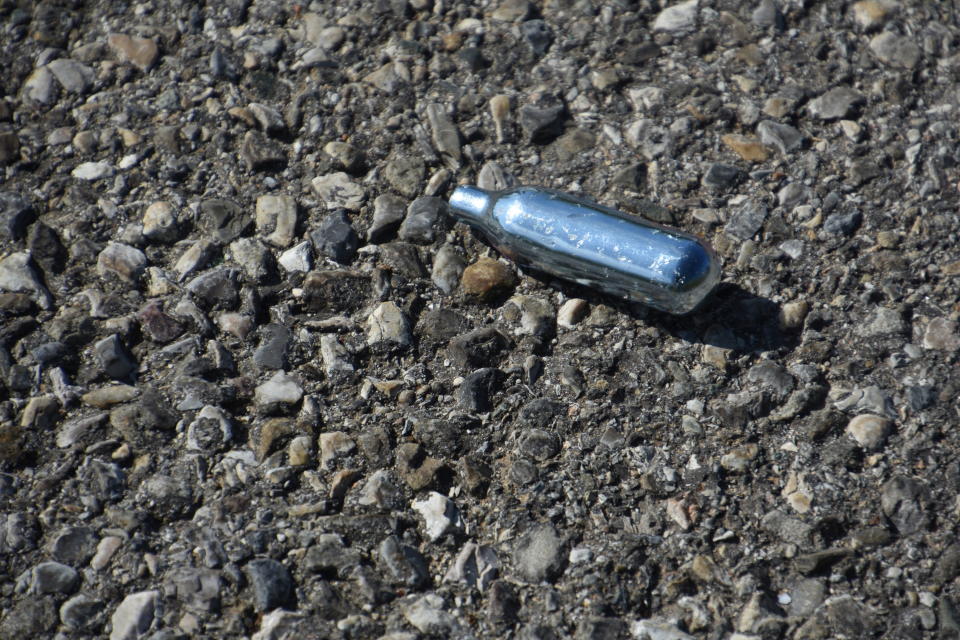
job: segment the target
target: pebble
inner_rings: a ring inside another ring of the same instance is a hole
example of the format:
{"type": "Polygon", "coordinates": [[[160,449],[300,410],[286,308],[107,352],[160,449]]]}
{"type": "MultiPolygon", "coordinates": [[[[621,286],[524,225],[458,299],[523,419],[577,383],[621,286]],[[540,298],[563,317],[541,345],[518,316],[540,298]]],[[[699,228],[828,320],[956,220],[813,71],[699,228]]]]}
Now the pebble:
{"type": "Polygon", "coordinates": [[[858,211],[851,211],[847,212],[836,212],[829,215],[824,222],[823,227],[824,231],[833,235],[850,236],[859,228],[862,220],[862,214],[858,211]]]}
{"type": "Polygon", "coordinates": [[[116,379],[125,379],[135,372],[137,365],[129,351],[119,335],[113,334],[95,343],[94,350],[103,371],[110,377],[116,379]]]}
{"type": "Polygon", "coordinates": [[[239,238],[229,245],[229,254],[233,261],[242,268],[250,281],[257,283],[266,283],[274,276],[275,268],[275,262],[272,252],[257,238],[239,238]]]}
{"type": "Polygon", "coordinates": [[[548,51],[554,39],[553,32],[545,20],[538,19],[533,19],[525,21],[521,24],[520,29],[521,34],[535,57],[541,57],[548,51]]]}
{"type": "Polygon", "coordinates": [[[896,4],[890,0],[862,0],[855,3],[852,8],[854,19],[860,27],[866,31],[871,31],[882,27],[888,17],[896,8],[896,4]]]}
{"type": "Polygon", "coordinates": [[[705,186],[717,189],[725,189],[733,187],[741,181],[744,176],[744,172],[734,166],[721,163],[712,163],[703,177],[702,181],[705,186]]]}
{"type": "Polygon", "coordinates": [[[765,162],[769,156],[769,150],[759,141],[750,137],[734,134],[728,134],[721,137],[722,142],[737,154],[742,159],[747,162],[760,163],[765,162]]]}
{"type": "Polygon", "coordinates": [[[392,582],[411,588],[422,588],[429,580],[429,573],[426,561],[422,555],[413,547],[403,544],[394,536],[389,536],[380,543],[378,550],[378,555],[380,563],[384,568],[387,575],[392,582]]]}
{"type": "Polygon", "coordinates": [[[330,141],[324,147],[324,152],[333,159],[337,167],[349,173],[355,173],[363,166],[363,157],[360,151],[352,145],[337,141],[330,141]]]}
{"type": "Polygon", "coordinates": [[[506,189],[515,186],[516,182],[514,176],[503,169],[500,164],[494,161],[487,161],[481,169],[478,175],[477,184],[480,188],[490,190],[497,191],[506,189]]]}
{"type": "Polygon", "coordinates": [[[88,66],[74,60],[66,59],[59,59],[49,63],[47,67],[63,88],[70,93],[85,94],[93,87],[95,76],[94,71],[88,66]]]}
{"type": "Polygon", "coordinates": [[[466,267],[466,262],[460,251],[452,245],[444,244],[437,252],[433,262],[431,277],[432,283],[446,295],[452,295],[461,281],[462,275],[466,267]]]}
{"type": "Polygon", "coordinates": [[[672,5],[660,11],[652,26],[653,31],[662,31],[672,33],[682,33],[691,31],[695,29],[699,10],[699,0],[687,0],[672,5]]]}
{"type": "Polygon", "coordinates": [[[931,320],[927,325],[923,335],[923,348],[930,350],[938,350],[950,352],[957,351],[960,347],[960,332],[958,332],[958,322],[944,317],[939,317],[931,320]]]}
{"type": "Polygon", "coordinates": [[[272,195],[268,194],[258,196],[255,208],[255,220],[257,233],[261,235],[268,244],[281,248],[288,247],[294,239],[298,222],[298,204],[294,197],[287,195],[272,195]]]}
{"type": "Polygon", "coordinates": [[[241,236],[245,235],[254,222],[253,217],[237,204],[231,200],[211,199],[199,203],[200,214],[198,223],[200,228],[222,243],[227,244],[241,236]]]}
{"type": "Polygon", "coordinates": [[[31,203],[19,193],[6,191],[1,191],[0,196],[0,233],[4,239],[16,241],[26,237],[28,227],[35,219],[35,212],[31,203]]]}
{"type": "Polygon", "coordinates": [[[907,69],[911,69],[917,66],[921,58],[921,50],[914,40],[907,36],[899,36],[889,31],[884,31],[871,39],[869,46],[872,53],[883,63],[892,66],[907,69]]]}
{"type": "Polygon", "coordinates": [[[110,274],[117,276],[122,280],[129,283],[136,283],[144,271],[147,265],[147,258],[143,252],[131,246],[111,241],[104,250],[99,253],[97,260],[97,271],[101,277],[106,277],[110,274]]]}
{"type": "Polygon", "coordinates": [[[517,279],[513,271],[501,262],[491,258],[483,257],[465,268],[461,280],[461,285],[465,294],[487,301],[493,299],[510,291],[516,286],[517,279]]]}
{"type": "Polygon", "coordinates": [[[399,236],[402,240],[418,244],[432,244],[436,236],[435,227],[446,206],[444,201],[440,198],[432,197],[420,197],[412,201],[407,209],[406,216],[399,228],[399,236]]]}
{"type": "Polygon", "coordinates": [[[460,132],[449,116],[444,106],[438,103],[429,103],[426,108],[426,115],[431,128],[434,146],[452,170],[458,170],[461,160],[461,153],[460,132]]]}
{"type": "Polygon", "coordinates": [[[310,234],[310,238],[318,256],[329,258],[340,264],[348,264],[353,261],[359,247],[360,241],[345,210],[340,209],[327,214],[310,234]]]}
{"type": "Polygon", "coordinates": [[[82,395],[81,400],[86,404],[96,408],[105,409],[117,404],[128,402],[136,397],[140,393],[135,386],[118,384],[92,390],[82,395]]]}
{"type": "Polygon", "coordinates": [[[779,316],[780,327],[785,330],[793,331],[799,329],[803,326],[804,321],[809,312],[809,303],[806,301],[797,301],[784,304],[781,308],[779,316]]]}
{"type": "Polygon", "coordinates": [[[479,328],[460,335],[450,341],[447,350],[447,356],[454,365],[462,369],[492,366],[508,348],[509,342],[503,334],[492,326],[479,328]]]}
{"type": "Polygon", "coordinates": [[[566,544],[557,530],[549,523],[532,525],[515,543],[512,556],[514,565],[520,578],[530,583],[536,584],[557,579],[564,570],[566,563],[566,544]]]}
{"type": "Polygon", "coordinates": [[[550,142],[562,133],[562,124],[566,108],[562,100],[557,96],[548,92],[537,92],[531,96],[525,104],[519,109],[519,123],[529,142],[544,144],[550,142]]]}
{"type": "Polygon", "coordinates": [[[585,300],[577,298],[571,298],[564,302],[561,306],[557,314],[557,324],[564,328],[573,328],[582,321],[589,311],[589,305],[585,300]]]}
{"type": "Polygon", "coordinates": [[[472,413],[486,413],[492,409],[492,396],[501,386],[504,375],[499,369],[491,368],[481,368],[466,376],[457,391],[457,397],[458,405],[465,411],[472,413]]]}
{"type": "Polygon", "coordinates": [[[352,377],[355,371],[353,360],[349,352],[341,343],[336,335],[327,334],[320,337],[320,352],[324,367],[325,374],[333,381],[338,381],[352,377]]]}
{"type": "Polygon", "coordinates": [[[356,451],[356,443],[347,433],[340,431],[329,432],[321,433],[318,439],[319,447],[321,455],[320,462],[322,468],[333,468],[335,463],[340,459],[348,457],[356,451]]]}
{"type": "Polygon", "coordinates": [[[541,339],[550,337],[555,332],[556,318],[556,313],[552,305],[543,298],[521,295],[512,297],[504,307],[503,316],[506,321],[515,323],[519,316],[519,326],[515,330],[516,335],[531,335],[541,339]]]}
{"type": "Polygon", "coordinates": [[[374,199],[374,210],[373,219],[367,233],[368,242],[379,244],[390,239],[399,227],[405,216],[405,203],[404,199],[392,194],[383,194],[374,199]]]}
{"type": "Polygon", "coordinates": [[[760,230],[768,215],[768,210],[765,204],[755,199],[747,199],[731,216],[724,228],[725,234],[739,240],[749,240],[760,230]]]}
{"type": "Polygon", "coordinates": [[[148,631],[153,622],[160,595],[159,591],[141,591],[126,596],[114,612],[111,618],[112,629],[109,640],[136,640],[148,631]]]}
{"type": "Polygon", "coordinates": [[[867,322],[858,325],[856,333],[863,337],[873,337],[900,334],[906,332],[907,326],[902,313],[898,310],[885,307],[878,307],[867,322]]]}
{"type": "Polygon", "coordinates": [[[95,181],[105,178],[112,177],[115,173],[114,167],[108,162],[99,161],[97,162],[84,162],[76,166],[71,173],[72,176],[79,179],[90,181],[95,181]]]}
{"type": "Polygon", "coordinates": [[[99,620],[103,613],[104,607],[103,602],[84,593],[80,593],[64,602],[59,611],[60,620],[65,627],[72,631],[91,633],[96,631],[99,626],[99,620]]]}
{"type": "Polygon", "coordinates": [[[123,541],[120,537],[114,536],[106,536],[98,543],[96,552],[90,562],[90,567],[96,571],[100,571],[106,568],[114,554],[122,546],[123,541]]]}
{"type": "Polygon", "coordinates": [[[215,251],[215,245],[209,240],[201,239],[191,245],[178,259],[174,265],[173,269],[178,273],[181,281],[198,270],[202,269],[209,263],[213,256],[215,251]]]}
{"type": "Polygon", "coordinates": [[[159,56],[159,51],[156,43],[151,39],[121,34],[112,34],[108,36],[107,43],[121,61],[131,63],[142,71],[147,72],[153,67],[159,56]]]}
{"type": "Polygon", "coordinates": [[[675,625],[651,619],[634,621],[630,626],[630,630],[632,637],[638,640],[694,640],[694,636],[688,634],[682,631],[675,625]]]}
{"type": "Polygon", "coordinates": [[[267,138],[257,131],[249,131],[244,134],[240,147],[240,155],[249,170],[256,171],[277,171],[283,169],[287,163],[287,150],[280,142],[267,138]]]}
{"type": "Polygon", "coordinates": [[[388,62],[373,72],[363,77],[363,81],[375,87],[386,94],[391,95],[397,93],[400,89],[406,85],[409,80],[409,73],[405,69],[392,62],[388,62]]]}
{"type": "Polygon", "coordinates": [[[36,103],[43,104],[50,104],[56,100],[57,94],[54,74],[50,70],[47,66],[37,67],[27,78],[22,85],[22,93],[30,100],[36,103]]]}
{"type": "Polygon", "coordinates": [[[247,109],[261,129],[268,134],[273,136],[282,133],[286,130],[286,125],[280,112],[269,106],[258,102],[248,103],[247,109]]]}
{"type": "Polygon", "coordinates": [[[413,198],[419,193],[426,175],[426,166],[423,159],[417,156],[398,155],[389,160],[384,170],[384,176],[389,184],[395,189],[408,198],[413,198]]]}
{"type": "Polygon", "coordinates": [[[256,387],[255,394],[255,401],[258,406],[265,409],[286,405],[296,405],[303,396],[303,389],[294,377],[283,371],[277,371],[268,381],[256,387]]]}
{"type": "Polygon", "coordinates": [[[7,165],[12,164],[20,160],[20,142],[16,133],[12,131],[0,131],[0,165],[7,165]]]}
{"type": "Polygon", "coordinates": [[[725,454],[720,457],[720,465],[725,469],[733,473],[742,473],[747,471],[753,464],[759,454],[759,447],[755,444],[751,443],[734,449],[725,454]]]}
{"type": "Polygon", "coordinates": [[[76,590],[80,582],[80,576],[74,568],[57,562],[47,561],[36,565],[33,569],[30,589],[32,593],[40,595],[51,593],[58,593],[69,594],[76,590]]]}
{"type": "Polygon", "coordinates": [[[347,174],[342,172],[337,172],[314,178],[311,183],[313,188],[329,209],[343,208],[352,211],[359,211],[365,197],[364,189],[359,185],[353,182],[347,174]]]}
{"type": "Polygon", "coordinates": [[[808,108],[811,116],[818,119],[823,120],[849,119],[855,114],[858,107],[864,103],[865,99],[861,93],[849,87],[836,87],[810,102],[808,108]]]}
{"type": "Polygon", "coordinates": [[[142,234],[150,240],[166,243],[175,242],[179,236],[178,219],[177,212],[173,205],[166,201],[157,201],[148,206],[144,212],[142,220],[142,234]]]}
{"type": "Polygon", "coordinates": [[[489,108],[494,124],[497,144],[503,144],[509,141],[512,133],[509,127],[511,101],[508,95],[499,94],[492,97],[489,102],[489,108]]]}
{"type": "Polygon", "coordinates": [[[138,312],[137,317],[145,334],[154,341],[160,343],[169,343],[182,335],[185,330],[184,325],[169,315],[163,312],[161,303],[154,301],[150,301],[138,312]]]}
{"type": "Polygon", "coordinates": [[[522,22],[530,17],[533,10],[532,6],[528,0],[503,0],[489,16],[495,20],[505,22],[522,22]]]}
{"type": "Polygon", "coordinates": [[[13,253],[0,260],[0,290],[16,293],[23,292],[31,294],[31,298],[43,309],[52,309],[54,305],[53,296],[40,279],[30,253],[13,253]]]}
{"type": "Polygon", "coordinates": [[[306,272],[312,268],[312,263],[313,247],[311,241],[304,241],[285,251],[278,257],[277,262],[287,273],[306,272]]]}
{"type": "Polygon", "coordinates": [[[466,640],[473,637],[460,624],[454,616],[443,610],[444,603],[441,597],[435,594],[428,594],[418,598],[411,604],[403,609],[404,616],[409,624],[410,624],[422,633],[433,636],[462,638],[466,640]]]}
{"type": "Polygon", "coordinates": [[[410,347],[413,340],[409,321],[406,315],[395,303],[388,301],[379,304],[367,318],[367,345],[382,349],[404,349],[410,347]]]}
{"type": "Polygon", "coordinates": [[[883,512],[902,536],[909,536],[919,532],[927,526],[928,517],[921,501],[921,496],[924,492],[924,486],[916,479],[898,475],[887,481],[881,488],[881,507],[883,512]]]}
{"type": "Polygon", "coordinates": [[[463,530],[463,524],[460,513],[453,501],[439,493],[432,491],[423,498],[416,500],[412,503],[412,509],[421,515],[424,521],[424,530],[429,541],[435,542],[449,533],[463,530]]]}
{"type": "Polygon", "coordinates": [[[521,454],[538,461],[543,462],[553,457],[559,453],[561,448],[561,444],[559,438],[554,434],[541,429],[527,429],[520,436],[518,440],[518,449],[521,454]]]}
{"type": "Polygon", "coordinates": [[[785,26],[784,17],[777,4],[776,0],[761,0],[751,14],[751,19],[754,24],[760,27],[773,27],[779,30],[783,30],[785,26]]]}
{"type": "Polygon", "coordinates": [[[294,582],[287,568],[278,561],[267,558],[259,558],[249,562],[245,567],[245,571],[249,579],[253,591],[255,608],[261,612],[265,612],[291,604],[294,598],[294,582]]]}

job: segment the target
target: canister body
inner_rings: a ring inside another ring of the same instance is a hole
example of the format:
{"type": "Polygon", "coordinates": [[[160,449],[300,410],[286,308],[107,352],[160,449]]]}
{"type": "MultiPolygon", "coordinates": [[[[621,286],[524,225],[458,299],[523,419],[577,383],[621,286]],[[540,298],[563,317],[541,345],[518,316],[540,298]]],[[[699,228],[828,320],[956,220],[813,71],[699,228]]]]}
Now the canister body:
{"type": "Polygon", "coordinates": [[[455,217],[481,232],[494,247],[519,264],[584,285],[614,296],[627,298],[673,314],[685,314],[695,309],[713,290],[720,277],[719,261],[710,247],[690,234],[652,223],[568,194],[537,187],[520,187],[498,192],[486,191],[470,185],[456,188],[450,199],[450,210],[455,217]]]}

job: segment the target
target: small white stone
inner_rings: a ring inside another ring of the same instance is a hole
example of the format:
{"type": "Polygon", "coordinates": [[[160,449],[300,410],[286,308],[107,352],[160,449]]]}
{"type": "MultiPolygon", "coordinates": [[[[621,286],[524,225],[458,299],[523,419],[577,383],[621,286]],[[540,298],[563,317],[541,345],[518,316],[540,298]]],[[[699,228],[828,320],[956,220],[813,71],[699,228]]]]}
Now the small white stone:
{"type": "Polygon", "coordinates": [[[310,270],[312,265],[312,251],[310,241],[304,241],[283,252],[278,259],[279,264],[286,272],[306,272],[310,270]]]}
{"type": "Polygon", "coordinates": [[[562,327],[567,328],[572,328],[582,320],[587,314],[589,310],[589,305],[585,300],[577,298],[572,298],[563,303],[558,312],[557,319],[557,324],[562,327]]]}
{"type": "Polygon", "coordinates": [[[659,13],[653,24],[653,31],[680,32],[688,31],[695,28],[698,9],[699,0],[687,0],[666,8],[659,13]]]}
{"type": "Polygon", "coordinates": [[[424,518],[425,530],[430,541],[436,541],[452,529],[462,529],[462,522],[459,511],[453,501],[437,492],[431,491],[425,499],[413,501],[412,508],[424,518]]]}
{"type": "Polygon", "coordinates": [[[71,175],[76,178],[91,181],[102,179],[114,175],[115,171],[113,167],[109,163],[103,162],[84,162],[79,165],[72,171],[71,175]]]}

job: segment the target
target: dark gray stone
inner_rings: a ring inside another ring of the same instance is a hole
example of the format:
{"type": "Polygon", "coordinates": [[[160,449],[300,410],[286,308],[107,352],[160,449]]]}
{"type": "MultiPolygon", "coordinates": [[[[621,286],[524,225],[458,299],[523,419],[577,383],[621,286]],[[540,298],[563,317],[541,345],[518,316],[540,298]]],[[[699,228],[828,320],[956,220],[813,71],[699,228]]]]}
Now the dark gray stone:
{"type": "Polygon", "coordinates": [[[540,144],[545,144],[550,142],[562,133],[564,116],[566,112],[566,108],[563,102],[558,96],[548,93],[542,93],[537,95],[527,104],[520,108],[519,115],[519,123],[529,141],[540,144]]]}
{"type": "Polygon", "coordinates": [[[835,235],[850,236],[860,226],[862,219],[862,214],[858,211],[852,211],[848,212],[839,212],[829,215],[824,222],[823,229],[828,233],[835,235]]]}
{"type": "Polygon", "coordinates": [[[466,376],[457,393],[459,406],[468,412],[483,413],[492,410],[491,397],[501,385],[504,375],[499,369],[491,368],[482,368],[466,376]]]}
{"type": "Polygon", "coordinates": [[[81,581],[78,572],[73,568],[62,563],[49,561],[41,563],[34,567],[31,588],[32,593],[38,594],[59,593],[67,594],[75,591],[81,581]]]}
{"type": "Polygon", "coordinates": [[[94,633],[102,626],[105,609],[103,602],[85,593],[80,593],[67,600],[60,608],[59,615],[62,624],[70,630],[88,633],[94,633]]]}
{"type": "Polygon", "coordinates": [[[421,197],[414,200],[408,207],[406,216],[399,229],[399,237],[405,241],[420,244],[429,244],[434,241],[436,234],[434,227],[446,205],[444,199],[433,197],[421,197]]]}
{"type": "Polygon", "coordinates": [[[560,449],[560,442],[558,437],[554,434],[544,430],[538,429],[526,429],[520,437],[518,447],[521,454],[542,462],[556,455],[560,449]]]}
{"type": "Polygon", "coordinates": [[[200,216],[199,225],[202,230],[223,244],[228,244],[242,235],[246,235],[252,228],[254,223],[253,215],[232,201],[224,200],[205,200],[200,205],[200,216]]]}
{"type": "Polygon", "coordinates": [[[731,217],[727,223],[724,230],[726,234],[739,240],[746,240],[751,238],[759,231],[767,217],[768,211],[767,207],[761,202],[751,199],[743,203],[731,217]]]}
{"type": "Polygon", "coordinates": [[[345,210],[339,209],[325,216],[319,225],[310,235],[311,240],[319,256],[328,257],[341,264],[349,264],[354,258],[359,247],[359,238],[350,221],[345,210]]]}
{"type": "Polygon", "coordinates": [[[429,573],[427,563],[423,556],[413,547],[401,543],[397,537],[389,536],[380,543],[378,550],[379,560],[389,580],[394,583],[416,589],[426,586],[429,582],[429,573]]]}
{"type": "Polygon", "coordinates": [[[447,350],[447,356],[454,365],[464,369],[489,366],[497,363],[502,355],[509,348],[509,340],[501,333],[492,327],[481,327],[453,339],[449,344],[447,350]]]}
{"type": "Polygon", "coordinates": [[[738,184],[744,177],[744,172],[738,168],[734,166],[721,163],[712,163],[708,169],[702,181],[705,186],[720,189],[725,189],[730,188],[738,184]]]}
{"type": "Polygon", "coordinates": [[[26,235],[27,227],[35,218],[35,213],[30,202],[18,193],[4,191],[0,193],[0,238],[16,241],[21,239],[26,235]]]}
{"type": "Polygon", "coordinates": [[[127,378],[136,370],[137,365],[126,346],[116,333],[97,342],[93,348],[99,360],[102,369],[110,377],[118,380],[127,378]]]}
{"type": "Polygon", "coordinates": [[[70,527],[58,535],[53,541],[51,547],[51,556],[59,562],[75,567],[83,566],[94,554],[100,539],[93,529],[86,527],[70,527]]]}
{"type": "Polygon", "coordinates": [[[254,362],[260,369],[267,370],[285,369],[287,365],[287,352],[291,337],[290,330],[283,325],[276,323],[271,323],[261,327],[258,331],[260,342],[253,355],[254,362]]]}
{"type": "Polygon", "coordinates": [[[919,532],[926,528],[929,519],[922,502],[924,487],[918,480],[904,476],[896,476],[885,483],[881,490],[881,505],[883,512],[901,535],[908,536],[919,532]]]}
{"type": "Polygon", "coordinates": [[[256,559],[246,564],[246,572],[249,577],[254,596],[254,602],[258,611],[265,612],[281,607],[292,605],[294,598],[294,582],[287,568],[278,561],[271,559],[256,559]]]}
{"type": "Polygon", "coordinates": [[[522,36],[536,57],[542,56],[546,53],[553,41],[553,32],[545,21],[540,19],[532,19],[522,23],[520,28],[522,36]]]}

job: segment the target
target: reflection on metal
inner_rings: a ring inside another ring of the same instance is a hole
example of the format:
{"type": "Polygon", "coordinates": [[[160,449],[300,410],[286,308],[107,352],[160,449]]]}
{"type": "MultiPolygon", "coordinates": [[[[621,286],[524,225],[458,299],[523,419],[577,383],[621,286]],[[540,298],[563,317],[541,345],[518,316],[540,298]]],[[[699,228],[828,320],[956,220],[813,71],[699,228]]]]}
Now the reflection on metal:
{"type": "Polygon", "coordinates": [[[498,192],[488,191],[472,186],[461,186],[454,191],[449,202],[453,216],[481,232],[494,247],[523,265],[587,286],[595,287],[605,293],[637,301],[673,314],[683,314],[692,311],[705,299],[719,281],[720,269],[716,256],[710,247],[690,234],[658,225],[570,195],[538,187],[520,187],[498,192]]]}

